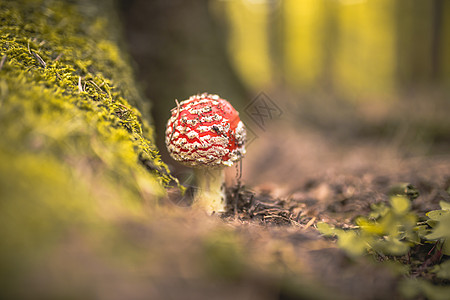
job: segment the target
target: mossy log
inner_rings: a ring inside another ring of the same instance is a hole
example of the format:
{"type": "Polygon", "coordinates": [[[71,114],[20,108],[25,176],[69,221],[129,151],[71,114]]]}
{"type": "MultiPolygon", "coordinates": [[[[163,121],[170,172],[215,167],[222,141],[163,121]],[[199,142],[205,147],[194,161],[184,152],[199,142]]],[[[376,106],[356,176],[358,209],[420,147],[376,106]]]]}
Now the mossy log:
{"type": "Polygon", "coordinates": [[[115,222],[125,216],[142,216],[143,207],[154,207],[165,192],[164,188],[173,181],[153,144],[152,128],[149,124],[148,105],[136,86],[127,56],[120,46],[120,24],[112,1],[0,1],[0,134],[0,293],[10,299],[31,294],[37,287],[27,287],[31,281],[36,285],[41,263],[67,236],[80,235],[85,238],[105,236],[115,222]]]}

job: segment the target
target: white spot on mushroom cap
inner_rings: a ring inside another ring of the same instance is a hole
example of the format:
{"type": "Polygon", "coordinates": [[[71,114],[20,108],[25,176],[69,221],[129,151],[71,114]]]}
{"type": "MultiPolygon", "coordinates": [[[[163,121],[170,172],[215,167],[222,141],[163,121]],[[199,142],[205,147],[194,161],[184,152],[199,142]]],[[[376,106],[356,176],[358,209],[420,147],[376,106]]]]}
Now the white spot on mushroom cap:
{"type": "MultiPolygon", "coordinates": [[[[239,122],[236,128],[235,133],[236,138],[238,146],[240,145],[244,145],[245,144],[246,136],[246,131],[245,126],[242,121],[239,121],[239,122]]],[[[244,152],[245,154],[245,150],[244,148],[244,152]]]]}
{"type": "Polygon", "coordinates": [[[187,137],[190,139],[198,138],[199,136],[198,132],[194,131],[195,130],[191,130],[187,133],[187,137]]]}
{"type": "Polygon", "coordinates": [[[214,115],[207,116],[203,116],[200,118],[200,122],[212,122],[219,121],[223,119],[223,117],[218,114],[212,114],[214,115]]]}

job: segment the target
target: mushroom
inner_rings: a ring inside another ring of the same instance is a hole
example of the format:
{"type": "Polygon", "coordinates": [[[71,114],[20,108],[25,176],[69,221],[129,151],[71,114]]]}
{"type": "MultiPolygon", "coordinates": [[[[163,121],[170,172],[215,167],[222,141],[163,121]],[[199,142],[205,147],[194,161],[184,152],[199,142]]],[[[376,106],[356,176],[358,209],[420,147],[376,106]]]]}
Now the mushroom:
{"type": "Polygon", "coordinates": [[[197,182],[198,188],[194,195],[193,206],[201,207],[211,214],[215,212],[225,212],[226,198],[224,191],[224,167],[231,166],[242,158],[245,153],[245,145],[246,131],[243,123],[240,119],[238,113],[229,102],[216,95],[204,93],[192,96],[188,99],[181,102],[176,101],[177,106],[171,110],[171,116],[167,124],[165,139],[168,151],[173,159],[189,167],[193,167],[197,182]]]}

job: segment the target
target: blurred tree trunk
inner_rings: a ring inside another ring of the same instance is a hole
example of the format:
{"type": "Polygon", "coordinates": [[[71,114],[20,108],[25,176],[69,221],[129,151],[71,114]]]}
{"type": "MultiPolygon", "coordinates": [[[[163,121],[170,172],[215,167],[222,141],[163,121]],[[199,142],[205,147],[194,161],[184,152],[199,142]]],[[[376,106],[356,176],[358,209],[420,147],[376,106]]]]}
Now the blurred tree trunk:
{"type": "Polygon", "coordinates": [[[434,0],[433,9],[433,21],[432,28],[433,26],[432,39],[432,76],[433,80],[438,80],[440,72],[441,67],[440,66],[440,59],[442,55],[441,53],[442,49],[442,42],[444,41],[444,37],[442,35],[442,29],[444,12],[443,10],[445,6],[443,0],[434,0]]]}
{"type": "Polygon", "coordinates": [[[214,17],[208,0],[191,0],[187,1],[165,0],[155,0],[151,1],[141,0],[128,1],[122,0],[122,15],[125,21],[126,35],[130,52],[137,63],[138,77],[140,82],[145,86],[146,94],[153,102],[153,114],[156,125],[158,145],[166,161],[171,161],[167,154],[164,143],[164,137],[165,125],[169,117],[171,108],[175,107],[175,99],[181,101],[196,93],[208,92],[218,94],[232,103],[238,110],[242,110],[247,99],[247,92],[232,68],[228,59],[226,44],[226,30],[224,21],[214,17]]]}
{"type": "MultiPolygon", "coordinates": [[[[448,87],[450,80],[450,2],[441,0],[424,1],[416,0],[341,1],[319,0],[248,1],[237,0],[235,1],[222,1],[223,5],[238,9],[223,10],[229,17],[230,27],[239,29],[230,37],[230,41],[237,41],[232,54],[234,61],[240,61],[234,66],[239,70],[244,82],[249,82],[265,69],[269,68],[270,77],[284,84],[283,88],[306,94],[313,94],[324,91],[338,98],[355,101],[387,101],[397,98],[398,94],[409,90],[430,87],[441,89],[448,87]],[[260,41],[268,40],[270,48],[256,46],[252,48],[253,37],[259,37],[260,41]],[[270,10],[270,13],[263,17],[248,12],[270,10]],[[247,60],[238,58],[245,55],[247,60]],[[254,26],[257,20],[260,26],[254,26]]],[[[263,81],[251,88],[262,89],[272,84],[263,81]]]]}
{"type": "Polygon", "coordinates": [[[433,11],[433,39],[432,54],[433,56],[432,61],[433,65],[432,69],[433,78],[437,80],[439,83],[450,86],[450,55],[447,54],[450,53],[450,2],[441,0],[434,0],[433,11]]]}
{"type": "Polygon", "coordinates": [[[415,86],[417,82],[427,83],[431,81],[433,74],[434,54],[433,47],[439,39],[436,35],[436,28],[434,28],[434,1],[420,1],[415,0],[411,1],[397,1],[397,39],[398,77],[400,85],[407,87],[415,86]]]}
{"type": "Polygon", "coordinates": [[[450,47],[450,23],[448,20],[450,16],[450,2],[438,0],[428,1],[419,1],[402,1],[397,3],[398,53],[398,72],[399,82],[402,87],[410,87],[417,86],[418,83],[422,85],[435,84],[445,84],[446,79],[450,78],[450,72],[448,54],[450,47]]]}

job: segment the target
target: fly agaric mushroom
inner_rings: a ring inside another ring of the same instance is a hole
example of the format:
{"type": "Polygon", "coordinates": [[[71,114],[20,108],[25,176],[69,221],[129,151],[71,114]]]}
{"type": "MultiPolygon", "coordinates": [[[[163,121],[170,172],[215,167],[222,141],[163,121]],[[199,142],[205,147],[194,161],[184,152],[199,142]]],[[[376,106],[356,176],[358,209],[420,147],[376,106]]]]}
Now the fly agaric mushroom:
{"type": "Polygon", "coordinates": [[[194,199],[193,205],[203,208],[209,213],[225,211],[226,201],[224,190],[224,167],[231,166],[242,158],[245,153],[245,142],[246,132],[244,124],[240,121],[239,114],[229,102],[216,95],[205,93],[191,96],[192,97],[177,104],[175,108],[171,110],[172,114],[167,124],[165,140],[168,151],[173,159],[183,164],[194,168],[198,186],[194,199]]]}

